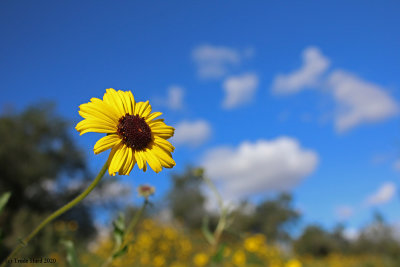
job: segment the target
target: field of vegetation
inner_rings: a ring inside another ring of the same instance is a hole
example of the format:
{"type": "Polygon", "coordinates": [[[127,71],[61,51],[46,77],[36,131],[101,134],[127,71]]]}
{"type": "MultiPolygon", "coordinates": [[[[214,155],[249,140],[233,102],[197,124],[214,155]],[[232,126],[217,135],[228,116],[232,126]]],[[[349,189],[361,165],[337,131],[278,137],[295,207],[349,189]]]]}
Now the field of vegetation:
{"type": "MultiPolygon", "coordinates": [[[[218,193],[200,168],[188,166],[184,172],[174,174],[171,178],[172,187],[168,193],[157,201],[153,201],[152,190],[142,192],[143,206],[124,204],[106,196],[83,202],[59,217],[44,228],[10,260],[9,266],[152,266],[156,267],[213,266],[317,267],[400,267],[400,245],[392,229],[378,212],[372,215],[370,220],[356,237],[349,238],[345,233],[345,226],[340,224],[333,229],[326,229],[319,225],[308,225],[297,231],[302,214],[293,207],[291,194],[267,195],[264,200],[254,204],[244,201],[236,207],[220,205],[215,211],[206,209],[206,190],[215,193],[218,200],[218,193]],[[93,210],[114,216],[109,218],[109,229],[96,227],[93,210]]],[[[70,124],[63,118],[55,114],[52,107],[44,104],[39,107],[32,107],[21,113],[7,113],[0,117],[0,207],[0,260],[5,259],[15,246],[49,214],[82,191],[93,176],[88,169],[84,154],[70,135],[70,124]],[[69,186],[72,180],[75,186],[69,186]]],[[[106,177],[95,190],[101,193],[104,189],[119,183],[118,179],[106,177]]]]}

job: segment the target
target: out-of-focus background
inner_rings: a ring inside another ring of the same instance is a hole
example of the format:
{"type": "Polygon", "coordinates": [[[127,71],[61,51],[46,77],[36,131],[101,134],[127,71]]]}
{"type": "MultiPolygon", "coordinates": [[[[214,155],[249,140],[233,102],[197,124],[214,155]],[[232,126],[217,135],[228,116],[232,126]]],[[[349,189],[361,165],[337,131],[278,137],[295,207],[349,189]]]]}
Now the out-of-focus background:
{"type": "MultiPolygon", "coordinates": [[[[223,253],[234,265],[295,266],[399,266],[400,238],[400,204],[398,191],[400,168],[400,29],[400,4],[395,1],[337,1],[329,3],[321,1],[252,2],[236,1],[116,1],[0,1],[0,194],[12,192],[0,218],[1,237],[0,254],[1,258],[45,216],[79,193],[93,178],[108,156],[108,152],[94,156],[93,145],[103,134],[90,133],[80,136],[74,128],[79,121],[78,106],[93,97],[102,98],[106,88],[131,90],[137,101],[150,100],[154,111],[161,111],[167,124],[176,127],[175,135],[170,142],[177,148],[173,154],[177,166],[157,174],[150,170],[143,174],[136,166],[129,176],[107,177],[89,198],[46,228],[23,252],[28,256],[56,255],[60,265],[65,257],[61,239],[73,239],[78,251],[91,259],[106,248],[113,221],[120,211],[134,212],[143,200],[137,196],[136,186],[149,183],[157,188],[142,231],[172,231],[179,242],[194,242],[192,250],[180,262],[185,266],[206,266],[206,250],[202,251],[199,234],[204,217],[210,218],[211,227],[215,227],[219,212],[216,197],[192,171],[199,168],[215,183],[226,204],[232,208],[234,219],[224,242],[233,245],[223,253]],[[276,259],[268,261],[258,257],[238,235],[261,234],[254,239],[266,245],[276,259]]],[[[173,266],[174,252],[152,261],[163,253],[150,250],[140,266],[173,266]]]]}

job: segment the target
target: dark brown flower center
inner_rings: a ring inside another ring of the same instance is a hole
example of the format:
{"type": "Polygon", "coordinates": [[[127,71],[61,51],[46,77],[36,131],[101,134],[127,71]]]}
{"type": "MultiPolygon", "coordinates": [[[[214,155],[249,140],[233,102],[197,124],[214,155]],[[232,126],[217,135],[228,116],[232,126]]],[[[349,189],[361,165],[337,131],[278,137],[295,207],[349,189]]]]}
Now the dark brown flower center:
{"type": "Polygon", "coordinates": [[[140,117],[137,115],[131,115],[127,114],[118,120],[119,122],[117,132],[122,139],[125,145],[132,148],[136,150],[142,150],[147,147],[150,142],[152,141],[152,137],[151,130],[149,126],[146,122],[144,118],[140,117]]]}

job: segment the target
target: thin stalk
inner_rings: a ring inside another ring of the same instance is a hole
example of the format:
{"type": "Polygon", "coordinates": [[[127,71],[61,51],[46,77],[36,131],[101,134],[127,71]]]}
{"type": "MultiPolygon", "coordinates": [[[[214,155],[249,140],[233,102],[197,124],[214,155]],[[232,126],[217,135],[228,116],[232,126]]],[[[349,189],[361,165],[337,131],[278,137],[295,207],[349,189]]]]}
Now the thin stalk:
{"type": "Polygon", "coordinates": [[[103,263],[102,267],[104,267],[108,266],[112,263],[114,259],[114,255],[119,252],[123,249],[128,245],[128,238],[130,233],[131,233],[138,222],[145,208],[149,203],[149,202],[146,198],[144,202],[144,203],[139,211],[135,213],[135,215],[131,220],[126,229],[125,233],[123,237],[123,241],[121,243],[114,251],[110,257],[103,263]]]}
{"type": "Polygon", "coordinates": [[[226,218],[228,214],[227,210],[224,206],[222,198],[213,182],[207,177],[203,176],[203,178],[209,187],[214,193],[217,198],[219,207],[221,211],[221,214],[219,218],[217,226],[215,229],[213,234],[214,238],[212,246],[214,251],[217,249],[221,235],[224,230],[226,226],[226,218]]]}
{"type": "Polygon", "coordinates": [[[96,186],[100,181],[108,168],[108,162],[106,162],[98,174],[95,179],[84,192],[83,192],[71,201],[59,209],[54,212],[50,215],[35,228],[26,238],[22,240],[2,263],[0,267],[5,267],[10,259],[13,259],[16,254],[24,247],[28,244],[31,239],[45,226],[56,218],[70,209],[83,200],[96,186]]]}

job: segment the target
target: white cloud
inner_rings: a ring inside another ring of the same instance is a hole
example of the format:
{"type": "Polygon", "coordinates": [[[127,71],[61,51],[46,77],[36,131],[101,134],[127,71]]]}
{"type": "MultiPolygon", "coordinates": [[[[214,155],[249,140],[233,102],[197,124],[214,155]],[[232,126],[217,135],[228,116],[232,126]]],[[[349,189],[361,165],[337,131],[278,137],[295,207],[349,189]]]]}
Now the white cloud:
{"type": "Polygon", "coordinates": [[[313,151],[302,148],[297,140],[289,137],[281,137],[270,141],[264,140],[260,140],[254,143],[244,142],[236,148],[220,147],[210,150],[204,157],[203,162],[207,175],[217,182],[222,188],[222,193],[225,199],[235,199],[255,193],[278,190],[289,190],[299,182],[314,171],[318,162],[318,155],[313,151]]]}
{"type": "Polygon", "coordinates": [[[393,163],[393,167],[395,170],[400,172],[400,159],[398,159],[393,163]]]}
{"type": "Polygon", "coordinates": [[[344,231],[344,235],[348,240],[353,241],[354,241],[359,237],[360,233],[359,229],[353,228],[346,228],[344,231]]]}
{"type": "Polygon", "coordinates": [[[386,203],[390,201],[394,196],[396,192],[396,186],[394,183],[390,182],[386,182],[374,193],[367,198],[367,204],[370,205],[377,205],[386,203]]]}
{"type": "Polygon", "coordinates": [[[378,122],[395,115],[399,110],[398,104],[386,91],[382,86],[364,80],[348,72],[341,70],[336,70],[327,75],[325,73],[330,64],[330,60],[323,55],[317,47],[309,47],[302,52],[303,64],[301,68],[286,75],[278,75],[275,79],[272,89],[274,92],[284,94],[296,93],[307,88],[313,87],[321,90],[326,89],[335,102],[336,110],[334,117],[335,128],[337,132],[344,132],[361,124],[378,122]]]}
{"type": "Polygon", "coordinates": [[[132,186],[128,184],[119,181],[115,182],[112,182],[96,188],[96,190],[93,190],[84,201],[88,203],[95,203],[97,204],[102,203],[106,203],[112,201],[120,201],[124,203],[129,203],[132,193],[132,186]]]}
{"type": "Polygon", "coordinates": [[[225,98],[223,102],[223,107],[229,109],[248,103],[252,100],[257,89],[259,82],[258,76],[251,73],[241,75],[228,77],[223,84],[223,88],[225,92],[225,98]]]}
{"type": "Polygon", "coordinates": [[[338,70],[331,74],[328,82],[332,90],[333,96],[338,105],[338,109],[335,118],[335,126],[338,131],[341,132],[348,130],[360,124],[368,122],[377,122],[392,116],[398,112],[398,108],[396,103],[385,91],[385,89],[378,85],[363,80],[356,76],[346,72],[338,70]]]}
{"type": "Polygon", "coordinates": [[[251,48],[246,49],[242,52],[228,47],[220,46],[202,45],[195,48],[192,53],[192,57],[198,68],[198,73],[199,77],[205,79],[209,78],[211,79],[220,78],[226,75],[233,66],[238,66],[244,58],[247,58],[252,56],[254,52],[251,48]]]}
{"type": "Polygon", "coordinates": [[[170,86],[168,89],[168,94],[166,103],[169,108],[173,110],[178,110],[182,109],[184,105],[183,104],[184,90],[182,87],[173,85],[175,86],[170,86]]]}
{"type": "Polygon", "coordinates": [[[175,133],[173,139],[172,137],[172,142],[177,145],[187,145],[191,147],[195,147],[200,145],[207,141],[211,135],[211,126],[207,121],[203,120],[198,120],[196,121],[184,121],[175,126],[175,133]]]}
{"type": "Polygon", "coordinates": [[[347,219],[353,215],[354,213],[354,209],[352,207],[348,206],[344,205],[346,206],[341,206],[336,208],[336,215],[342,220],[347,219]]]}
{"type": "Polygon", "coordinates": [[[272,89],[275,93],[284,94],[296,93],[304,89],[309,87],[313,87],[317,86],[320,78],[323,73],[329,68],[330,62],[325,56],[323,56],[319,49],[315,47],[307,47],[302,53],[302,57],[303,63],[300,69],[296,70],[291,73],[287,74],[280,74],[275,78],[272,89]]]}

